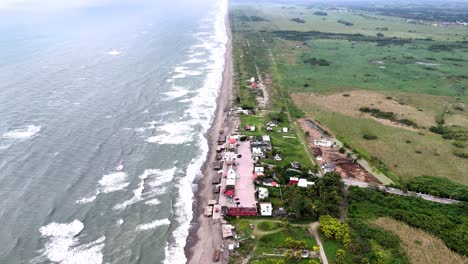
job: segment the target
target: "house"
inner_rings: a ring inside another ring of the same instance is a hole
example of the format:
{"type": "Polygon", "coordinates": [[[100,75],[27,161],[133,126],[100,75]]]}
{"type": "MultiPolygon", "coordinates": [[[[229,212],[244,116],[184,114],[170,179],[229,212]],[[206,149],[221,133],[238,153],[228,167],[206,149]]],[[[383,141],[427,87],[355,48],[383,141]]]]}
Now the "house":
{"type": "Polygon", "coordinates": [[[211,165],[213,165],[213,169],[216,170],[221,170],[223,167],[223,162],[221,161],[216,161],[211,165]]]}
{"type": "Polygon", "coordinates": [[[212,184],[217,184],[221,183],[221,175],[217,174],[218,175],[214,175],[212,179],[212,184]]]}
{"type": "Polygon", "coordinates": [[[237,139],[233,137],[232,136],[229,140],[229,144],[228,149],[232,151],[235,151],[237,147],[237,139]]]}
{"type": "Polygon", "coordinates": [[[270,142],[271,140],[270,141],[270,136],[268,135],[263,135],[262,137],[262,141],[265,142],[270,142]]]}
{"type": "Polygon", "coordinates": [[[266,179],[264,179],[262,184],[264,185],[262,186],[275,187],[279,187],[279,184],[276,182],[272,180],[274,179],[268,178],[266,179]]]}
{"type": "Polygon", "coordinates": [[[226,141],[226,136],[224,135],[219,135],[218,142],[219,145],[224,144],[226,141]]]}
{"type": "Polygon", "coordinates": [[[334,164],[330,164],[326,163],[321,166],[323,171],[325,172],[323,173],[334,172],[336,168],[336,165],[334,164]]]}
{"type": "Polygon", "coordinates": [[[298,183],[296,184],[300,187],[307,188],[307,187],[315,185],[315,183],[314,182],[310,182],[305,179],[299,179],[298,183]]]}
{"type": "Polygon", "coordinates": [[[251,84],[251,88],[254,89],[258,88],[257,87],[257,83],[256,82],[252,82],[251,84]]]}
{"type": "Polygon", "coordinates": [[[268,189],[263,187],[259,187],[258,190],[258,197],[259,199],[263,199],[268,198],[269,194],[268,189]]]}
{"type": "Polygon", "coordinates": [[[255,148],[252,148],[252,157],[257,158],[264,158],[264,154],[261,148],[257,147],[253,147],[255,148]]]}
{"type": "Polygon", "coordinates": [[[223,238],[226,238],[233,237],[233,231],[235,228],[234,226],[229,224],[224,224],[226,225],[222,225],[222,234],[223,238]]]}
{"type": "Polygon", "coordinates": [[[277,161],[281,161],[282,159],[280,155],[278,154],[277,153],[274,157],[274,160],[277,161]]]}
{"type": "Polygon", "coordinates": [[[249,131],[254,132],[256,128],[255,128],[254,124],[253,126],[248,125],[250,126],[246,126],[246,130],[249,131]]]}
{"type": "Polygon", "coordinates": [[[260,214],[263,216],[272,216],[272,205],[271,203],[263,202],[259,204],[260,206],[260,214]]]}
{"type": "Polygon", "coordinates": [[[333,142],[329,140],[323,139],[321,140],[314,140],[314,145],[320,147],[320,146],[323,147],[331,147],[333,144],[333,142]]]}
{"type": "Polygon", "coordinates": [[[287,127],[283,127],[282,130],[283,133],[287,133],[288,132],[288,128],[287,127]]]}
{"type": "Polygon", "coordinates": [[[289,181],[289,185],[293,185],[298,184],[299,180],[299,178],[295,177],[290,177],[289,181]]]}
{"type": "Polygon", "coordinates": [[[255,77],[251,77],[250,79],[250,83],[256,82],[255,81],[255,77]]]}
{"type": "Polygon", "coordinates": [[[237,174],[235,170],[234,170],[232,165],[230,166],[229,166],[226,177],[227,179],[231,179],[235,180],[237,178],[237,174]]]}
{"type": "Polygon", "coordinates": [[[254,173],[258,176],[263,176],[264,174],[264,167],[254,167],[254,173]]]}
{"type": "Polygon", "coordinates": [[[204,211],[204,215],[207,216],[212,216],[213,212],[213,206],[206,206],[204,211]]]}
{"type": "Polygon", "coordinates": [[[299,162],[295,161],[293,161],[292,163],[291,161],[291,165],[294,169],[299,170],[301,169],[301,166],[299,162]]]}
{"type": "Polygon", "coordinates": [[[276,212],[277,216],[281,217],[285,217],[286,216],[286,212],[284,208],[285,207],[280,207],[279,209],[278,207],[277,214],[276,212]]]}

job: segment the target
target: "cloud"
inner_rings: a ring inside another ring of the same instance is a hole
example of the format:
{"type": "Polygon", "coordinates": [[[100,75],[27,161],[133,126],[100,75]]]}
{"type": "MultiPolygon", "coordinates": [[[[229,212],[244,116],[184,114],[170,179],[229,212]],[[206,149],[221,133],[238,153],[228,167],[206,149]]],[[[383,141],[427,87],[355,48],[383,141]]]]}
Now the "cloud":
{"type": "Polygon", "coordinates": [[[102,5],[110,1],[108,0],[0,0],[0,10],[23,10],[46,9],[73,9],[78,8],[93,7],[102,5]]]}

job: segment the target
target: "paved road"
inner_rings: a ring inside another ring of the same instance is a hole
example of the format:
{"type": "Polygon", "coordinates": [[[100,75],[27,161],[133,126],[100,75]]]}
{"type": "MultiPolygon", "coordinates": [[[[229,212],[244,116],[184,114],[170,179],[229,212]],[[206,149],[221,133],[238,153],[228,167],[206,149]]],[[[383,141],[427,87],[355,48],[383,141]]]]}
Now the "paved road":
{"type": "Polygon", "coordinates": [[[343,179],[344,184],[348,186],[355,186],[363,188],[375,188],[377,187],[380,191],[401,196],[414,196],[421,197],[422,199],[438,203],[447,204],[451,204],[456,203],[461,201],[451,199],[438,197],[420,193],[410,191],[406,192],[403,191],[399,189],[382,186],[370,185],[368,183],[351,180],[347,179],[343,179]]]}
{"type": "Polygon", "coordinates": [[[311,225],[311,230],[314,237],[320,249],[320,257],[323,264],[328,264],[328,260],[325,253],[324,248],[323,246],[318,232],[319,222],[313,222],[311,225]]]}

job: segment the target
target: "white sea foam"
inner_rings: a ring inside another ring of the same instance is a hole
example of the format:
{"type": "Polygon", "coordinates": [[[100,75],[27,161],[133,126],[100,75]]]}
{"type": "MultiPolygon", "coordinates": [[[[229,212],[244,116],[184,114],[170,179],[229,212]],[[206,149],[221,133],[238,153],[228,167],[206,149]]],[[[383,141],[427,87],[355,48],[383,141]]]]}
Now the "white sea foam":
{"type": "Polygon", "coordinates": [[[124,172],[118,172],[109,174],[103,176],[101,180],[99,180],[99,184],[100,186],[99,191],[103,193],[109,193],[122,190],[126,188],[129,184],[130,183],[126,180],[128,175],[124,172]]]}
{"type": "Polygon", "coordinates": [[[50,260],[52,263],[69,264],[79,264],[83,263],[92,264],[101,264],[103,260],[102,248],[104,247],[105,237],[102,237],[90,243],[80,245],[77,236],[81,233],[84,228],[84,224],[80,220],[75,220],[70,223],[56,223],[54,222],[40,228],[39,231],[43,237],[47,238],[48,240],[45,245],[45,250],[43,256],[50,260]]]}
{"type": "Polygon", "coordinates": [[[168,123],[163,125],[156,128],[159,133],[159,135],[152,136],[146,139],[147,142],[152,143],[164,145],[165,144],[184,144],[193,141],[193,125],[194,125],[193,121],[180,121],[182,122],[168,123]]]}
{"type": "Polygon", "coordinates": [[[190,91],[182,87],[176,86],[174,86],[171,90],[163,93],[162,94],[166,95],[166,100],[170,100],[174,99],[187,95],[190,91]]]}
{"type": "MultiPolygon", "coordinates": [[[[227,38],[225,23],[225,18],[227,11],[227,0],[217,1],[219,5],[219,10],[216,14],[214,33],[215,39],[192,48],[192,50],[204,49],[209,51],[209,60],[213,64],[206,77],[203,87],[197,90],[197,95],[191,101],[190,111],[185,112],[194,120],[197,120],[197,124],[202,127],[194,136],[199,139],[200,152],[190,163],[185,177],[181,178],[177,185],[178,185],[179,198],[175,204],[176,210],[176,217],[178,225],[172,235],[175,241],[166,245],[165,250],[166,259],[163,263],[185,263],[186,261],[184,254],[180,254],[184,249],[186,242],[192,217],[192,205],[193,193],[192,184],[195,178],[201,175],[200,169],[208,151],[207,139],[202,135],[209,129],[216,106],[215,100],[222,82],[222,74],[224,70],[225,57],[227,38]]],[[[200,55],[205,53],[200,52],[200,55]]],[[[197,54],[193,53],[190,56],[197,54]]]]}
{"type": "Polygon", "coordinates": [[[97,195],[98,194],[88,197],[81,198],[81,199],[76,201],[76,203],[80,204],[84,204],[93,202],[95,199],[96,201],[97,195]]]}
{"type": "Polygon", "coordinates": [[[23,140],[31,138],[37,135],[41,130],[41,126],[32,125],[28,125],[28,126],[21,128],[9,131],[3,134],[2,137],[3,139],[18,140],[23,140]]]}
{"type": "Polygon", "coordinates": [[[160,187],[160,186],[173,180],[175,174],[176,168],[164,170],[156,169],[147,169],[138,177],[140,180],[136,189],[133,190],[133,196],[129,199],[123,202],[118,204],[113,207],[114,210],[122,210],[131,205],[141,201],[147,198],[151,197],[165,193],[166,188],[159,188],[155,189],[155,187],[160,187]],[[148,179],[148,184],[152,189],[145,193],[145,183],[148,179]]]}
{"type": "Polygon", "coordinates": [[[199,59],[193,58],[189,60],[188,59],[185,63],[184,61],[184,64],[194,64],[205,63],[209,60],[203,59],[199,59]]]}
{"type": "Polygon", "coordinates": [[[114,56],[122,54],[121,53],[121,52],[117,50],[112,50],[110,51],[106,54],[114,56]]]}
{"type": "Polygon", "coordinates": [[[145,204],[150,205],[157,205],[161,203],[161,201],[155,198],[156,199],[152,199],[145,202],[145,204]]]}
{"type": "Polygon", "coordinates": [[[162,219],[156,220],[146,224],[141,224],[136,227],[137,230],[140,231],[148,230],[157,228],[158,227],[165,225],[170,225],[171,221],[170,223],[169,219],[165,218],[166,219],[162,219]]]}

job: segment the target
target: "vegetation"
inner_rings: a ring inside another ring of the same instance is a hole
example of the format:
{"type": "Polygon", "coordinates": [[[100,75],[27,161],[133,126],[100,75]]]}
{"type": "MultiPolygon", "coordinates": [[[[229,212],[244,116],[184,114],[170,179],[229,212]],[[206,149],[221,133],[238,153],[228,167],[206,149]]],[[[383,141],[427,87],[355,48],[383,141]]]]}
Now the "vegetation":
{"type": "Polygon", "coordinates": [[[313,13],[314,15],[321,16],[325,16],[329,15],[325,12],[321,11],[317,11],[313,13]]]}
{"type": "Polygon", "coordinates": [[[315,180],[316,185],[305,188],[297,187],[296,185],[292,186],[286,186],[284,189],[284,196],[287,203],[287,209],[290,217],[297,220],[302,219],[318,219],[319,216],[324,215],[330,215],[334,217],[339,217],[340,211],[340,204],[342,200],[342,184],[340,175],[336,173],[327,173],[323,178],[319,178],[315,180]]]}
{"type": "Polygon", "coordinates": [[[448,263],[468,263],[468,258],[460,256],[449,249],[446,246],[441,240],[421,230],[413,228],[403,223],[394,220],[390,218],[380,218],[373,221],[371,224],[389,231],[398,236],[402,243],[405,252],[410,262],[413,264],[440,263],[441,264],[448,263]]]}
{"type": "Polygon", "coordinates": [[[345,247],[349,247],[351,242],[350,231],[350,230],[347,224],[342,222],[338,219],[332,217],[328,215],[323,215],[321,216],[320,217],[320,229],[323,234],[328,238],[330,239],[331,238],[336,240],[342,243],[345,247]]]}
{"type": "Polygon", "coordinates": [[[305,23],[305,20],[304,20],[300,18],[294,18],[290,20],[297,23],[305,23]]]}
{"type": "Polygon", "coordinates": [[[463,201],[468,202],[468,187],[465,185],[459,184],[445,178],[434,177],[430,176],[419,176],[421,177],[416,177],[406,182],[403,187],[409,190],[428,194],[441,197],[450,198],[463,201]]]}
{"type": "Polygon", "coordinates": [[[384,112],[378,109],[371,108],[365,107],[363,107],[359,109],[360,111],[366,113],[370,113],[373,117],[390,120],[391,121],[396,122],[403,125],[410,126],[417,128],[418,127],[416,123],[415,122],[405,118],[403,119],[399,119],[397,118],[395,113],[391,112],[384,112]]]}
{"type": "Polygon", "coordinates": [[[343,24],[347,26],[353,26],[354,24],[350,22],[342,20],[338,20],[337,22],[343,24]]]}
{"type": "MultiPolygon", "coordinates": [[[[380,192],[366,189],[354,188],[350,188],[349,197],[349,217],[359,221],[364,221],[378,217],[389,217],[425,231],[443,240],[446,245],[454,251],[462,255],[468,255],[468,250],[465,245],[468,243],[468,214],[466,213],[468,209],[468,205],[464,203],[453,204],[449,205],[439,204],[412,197],[399,197],[392,195],[386,195],[380,192]]],[[[351,225],[352,229],[360,225],[351,225]]]]}

